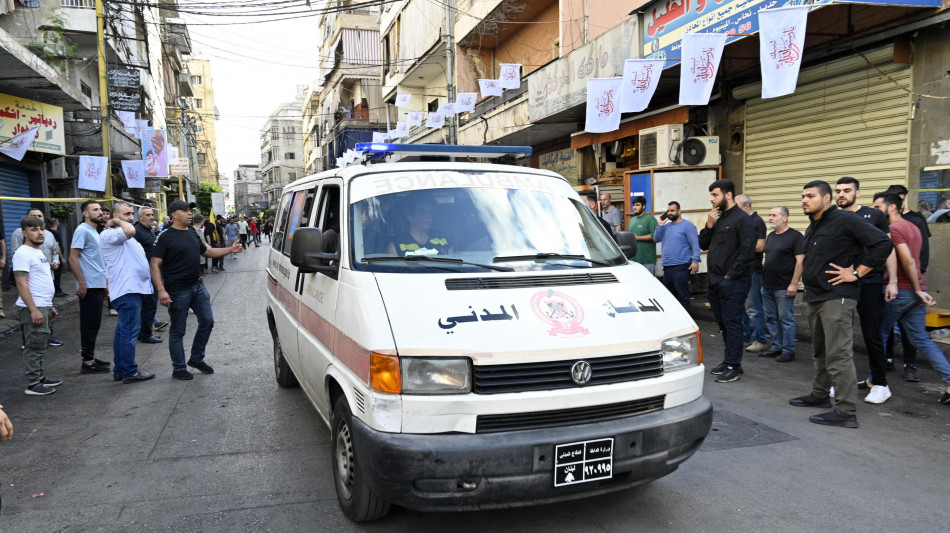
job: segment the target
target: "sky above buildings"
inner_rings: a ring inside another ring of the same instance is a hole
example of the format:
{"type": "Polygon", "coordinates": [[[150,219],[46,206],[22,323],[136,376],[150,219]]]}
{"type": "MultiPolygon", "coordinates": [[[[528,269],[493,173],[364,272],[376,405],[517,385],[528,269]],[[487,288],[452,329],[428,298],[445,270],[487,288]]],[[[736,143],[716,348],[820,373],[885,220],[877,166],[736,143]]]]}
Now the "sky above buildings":
{"type": "Polygon", "coordinates": [[[317,73],[317,16],[265,22],[271,16],[249,17],[233,17],[185,15],[191,34],[194,58],[210,59],[215,103],[220,115],[216,125],[218,172],[230,177],[239,164],[258,164],[260,160],[260,131],[266,119],[281,103],[293,101],[297,84],[311,84],[317,73]]]}

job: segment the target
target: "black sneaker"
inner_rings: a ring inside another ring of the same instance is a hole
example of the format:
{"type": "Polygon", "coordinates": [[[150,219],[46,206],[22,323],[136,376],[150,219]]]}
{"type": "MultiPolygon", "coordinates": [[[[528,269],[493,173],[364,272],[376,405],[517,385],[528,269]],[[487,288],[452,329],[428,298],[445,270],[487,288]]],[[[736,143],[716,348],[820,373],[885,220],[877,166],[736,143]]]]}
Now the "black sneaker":
{"type": "Polygon", "coordinates": [[[55,387],[59,386],[63,384],[63,379],[52,379],[47,377],[43,377],[40,381],[40,383],[48,387],[55,387]]]}
{"type": "Polygon", "coordinates": [[[174,370],[172,376],[173,378],[181,380],[189,380],[193,379],[193,375],[186,370],[174,370]]]}
{"type": "Polygon", "coordinates": [[[830,398],[822,398],[815,396],[812,392],[807,395],[788,400],[790,405],[804,407],[832,408],[830,398]]]}
{"type": "Polygon", "coordinates": [[[97,359],[93,359],[94,363],[97,365],[107,368],[111,365],[111,362],[99,360],[97,359]]]}
{"type": "Polygon", "coordinates": [[[775,347],[759,352],[758,357],[775,357],[781,354],[782,350],[779,348],[773,348],[775,347]]]}
{"type": "Polygon", "coordinates": [[[785,363],[794,361],[795,357],[795,353],[784,353],[776,357],[775,361],[781,363],[785,363]]]}
{"type": "Polygon", "coordinates": [[[950,392],[945,391],[942,396],[938,401],[940,403],[946,405],[950,405],[950,392]]]}
{"type": "Polygon", "coordinates": [[[109,371],[108,366],[103,366],[98,363],[94,361],[92,364],[88,365],[82,363],[80,373],[83,374],[91,374],[104,373],[109,371]]]}
{"type": "Polygon", "coordinates": [[[719,374],[715,380],[715,382],[722,383],[737,381],[740,377],[743,372],[740,366],[727,365],[725,369],[719,374]]]}
{"type": "Polygon", "coordinates": [[[159,322],[153,326],[153,330],[158,331],[159,331],[163,329],[169,325],[169,323],[165,321],[161,321],[159,322]]]}
{"type": "Polygon", "coordinates": [[[198,370],[204,374],[213,374],[214,372],[213,368],[209,365],[203,362],[197,362],[188,360],[187,365],[198,370]]]}
{"type": "Polygon", "coordinates": [[[857,388],[858,390],[867,391],[871,390],[871,386],[868,385],[868,380],[862,380],[857,383],[857,388]]]}
{"type": "MultiPolygon", "coordinates": [[[[711,369],[710,374],[712,375],[719,375],[723,373],[727,367],[727,363],[724,362],[711,369]]],[[[739,365],[739,374],[745,373],[739,365]]]]}
{"type": "Polygon", "coordinates": [[[903,380],[909,382],[920,382],[916,367],[912,366],[905,366],[903,373],[903,380]]]}
{"type": "Polygon", "coordinates": [[[45,386],[43,383],[38,383],[29,386],[25,391],[25,394],[30,395],[35,395],[40,396],[52,394],[56,392],[56,389],[45,386]]]}
{"type": "Polygon", "coordinates": [[[132,375],[123,378],[123,383],[127,384],[139,382],[149,380],[154,378],[156,374],[148,372],[140,371],[132,375]]]}
{"type": "Polygon", "coordinates": [[[809,420],[814,423],[824,425],[851,428],[858,428],[858,423],[855,415],[848,415],[841,413],[836,410],[833,410],[828,412],[817,415],[810,416],[809,420]]]}

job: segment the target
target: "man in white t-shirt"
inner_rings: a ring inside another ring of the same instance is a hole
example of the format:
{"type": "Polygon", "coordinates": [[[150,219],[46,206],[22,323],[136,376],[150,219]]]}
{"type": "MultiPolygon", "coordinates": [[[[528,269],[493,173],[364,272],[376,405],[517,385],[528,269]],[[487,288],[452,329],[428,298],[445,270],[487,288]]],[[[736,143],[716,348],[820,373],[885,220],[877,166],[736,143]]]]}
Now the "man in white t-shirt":
{"type": "Polygon", "coordinates": [[[249,229],[249,225],[246,219],[241,215],[237,223],[238,228],[239,238],[243,248],[246,249],[247,245],[248,235],[249,229]]]}
{"type": "Polygon", "coordinates": [[[113,368],[114,380],[128,384],[152,379],[156,375],[148,372],[140,371],[135,360],[136,343],[141,327],[141,312],[143,296],[152,294],[153,290],[148,262],[143,247],[135,238],[134,217],[133,208],[125,202],[116,202],[113,206],[113,218],[106,222],[104,231],[100,234],[100,246],[106,265],[110,300],[114,309],[119,313],[113,341],[114,363],[113,368]]]}
{"type": "Polygon", "coordinates": [[[20,224],[24,238],[24,243],[13,256],[13,271],[19,296],[15,303],[20,321],[25,332],[25,342],[23,351],[28,387],[24,392],[28,395],[48,395],[56,392],[55,386],[62,384],[62,380],[47,378],[44,368],[44,360],[49,342],[50,328],[50,321],[56,318],[57,312],[53,306],[54,285],[49,262],[41,249],[45,236],[42,220],[27,216],[22,219],[20,224]]]}

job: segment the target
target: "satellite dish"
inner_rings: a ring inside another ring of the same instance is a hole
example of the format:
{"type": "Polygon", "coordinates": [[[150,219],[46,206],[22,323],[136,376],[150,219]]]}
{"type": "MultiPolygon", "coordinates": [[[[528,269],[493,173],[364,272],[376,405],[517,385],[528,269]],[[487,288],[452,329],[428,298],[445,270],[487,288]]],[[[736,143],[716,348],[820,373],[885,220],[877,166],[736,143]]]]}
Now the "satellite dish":
{"type": "Polygon", "coordinates": [[[683,163],[690,166],[699,165],[706,159],[707,149],[703,142],[694,138],[690,138],[682,143],[683,155],[683,163]]]}

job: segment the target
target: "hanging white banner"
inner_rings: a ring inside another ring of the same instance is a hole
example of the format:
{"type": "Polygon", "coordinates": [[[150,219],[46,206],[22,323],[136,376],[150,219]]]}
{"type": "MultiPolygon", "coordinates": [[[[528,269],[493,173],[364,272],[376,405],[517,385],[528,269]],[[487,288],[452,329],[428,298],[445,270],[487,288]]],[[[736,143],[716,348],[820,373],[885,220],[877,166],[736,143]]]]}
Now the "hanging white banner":
{"type": "Polygon", "coordinates": [[[478,79],[480,91],[482,97],[495,96],[502,96],[503,90],[499,80],[493,79],[478,79]]]}
{"type": "Polygon", "coordinates": [[[409,127],[406,121],[398,121],[395,129],[397,133],[400,138],[405,137],[409,135],[409,127]]]}
{"type": "Polygon", "coordinates": [[[387,132],[372,132],[372,143],[383,143],[387,140],[388,136],[387,137],[387,132]]]}
{"type": "Polygon", "coordinates": [[[439,106],[437,113],[441,114],[445,116],[453,115],[457,113],[456,104],[454,103],[444,103],[439,106]]]}
{"type": "Polygon", "coordinates": [[[396,107],[409,107],[410,103],[411,94],[407,93],[397,93],[396,97],[395,102],[396,107]]]}
{"type": "Polygon", "coordinates": [[[36,138],[39,127],[38,126],[29,129],[11,138],[9,143],[0,147],[0,152],[18,161],[22,160],[26,152],[36,138]]]}
{"type": "Polygon", "coordinates": [[[145,188],[145,177],[144,160],[123,160],[121,162],[123,173],[125,176],[127,184],[129,188],[145,188]]]}
{"type": "Polygon", "coordinates": [[[679,105],[707,105],[714,85],[727,35],[714,33],[685,33],[682,38],[680,87],[679,100],[679,105]]]}
{"type": "Polygon", "coordinates": [[[136,131],[136,123],[135,112],[131,111],[125,111],[117,110],[116,113],[120,121],[123,124],[125,132],[134,134],[136,131]]]}
{"type": "Polygon", "coordinates": [[[665,60],[651,60],[629,59],[625,61],[623,75],[623,84],[620,101],[621,112],[634,112],[641,111],[647,108],[657,88],[659,79],[666,62],[665,60]]]}
{"type": "Polygon", "coordinates": [[[105,191],[105,187],[108,171],[108,158],[100,156],[80,156],[79,167],[78,188],[95,191],[105,191]]]}
{"type": "Polygon", "coordinates": [[[445,121],[445,115],[437,112],[438,113],[429,113],[427,116],[426,127],[433,128],[443,128],[445,121]]]}
{"type": "Polygon", "coordinates": [[[623,81],[623,77],[614,77],[610,78],[596,78],[587,80],[587,95],[585,131],[592,133],[604,133],[618,130],[620,121],[620,92],[623,81]]]}
{"type": "Polygon", "coordinates": [[[147,119],[135,119],[135,134],[136,138],[141,138],[141,134],[142,130],[149,128],[148,121],[147,119]]]}
{"type": "Polygon", "coordinates": [[[520,87],[521,83],[521,64],[503,63],[499,65],[501,69],[499,79],[500,84],[503,89],[516,89],[520,87]]]}
{"type": "Polygon", "coordinates": [[[761,70],[762,76],[762,98],[772,98],[794,93],[800,69],[806,29],[808,6],[797,6],[784,8],[761,10],[758,13],[761,70]]]}
{"type": "Polygon", "coordinates": [[[398,134],[397,129],[389,129],[387,135],[390,140],[394,140],[400,138],[398,134]]]}
{"type": "Polygon", "coordinates": [[[459,93],[455,104],[457,112],[469,112],[474,111],[474,109],[478,93],[459,93]]]}
{"type": "Polygon", "coordinates": [[[424,113],[423,111],[409,111],[407,118],[407,123],[409,127],[418,126],[422,126],[423,123],[424,113]]]}
{"type": "Polygon", "coordinates": [[[180,156],[178,147],[171,145],[169,145],[167,149],[168,151],[168,160],[169,166],[177,162],[180,156]]]}

